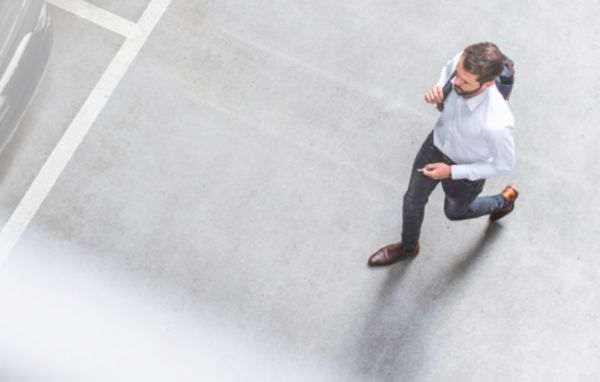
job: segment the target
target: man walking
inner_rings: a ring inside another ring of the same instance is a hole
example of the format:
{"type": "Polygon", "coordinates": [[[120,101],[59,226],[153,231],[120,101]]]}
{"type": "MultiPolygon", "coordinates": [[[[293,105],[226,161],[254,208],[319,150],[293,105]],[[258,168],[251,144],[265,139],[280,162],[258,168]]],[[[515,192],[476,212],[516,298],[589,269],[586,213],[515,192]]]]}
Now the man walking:
{"type": "Polygon", "coordinates": [[[426,139],[415,158],[407,191],[403,200],[402,241],[382,248],[369,258],[368,266],[384,266],[416,256],[420,248],[419,237],[426,204],[435,187],[441,182],[445,194],[444,211],[449,220],[463,220],[489,215],[491,220],[497,220],[512,212],[519,191],[512,185],[506,186],[500,194],[480,197],[486,178],[510,172],[514,166],[513,116],[506,101],[495,86],[495,79],[503,70],[504,56],[495,44],[486,42],[471,45],[458,54],[443,68],[437,84],[425,94],[426,103],[443,105],[443,111],[433,130],[426,139]],[[453,91],[444,99],[443,86],[454,73],[453,91]]]}

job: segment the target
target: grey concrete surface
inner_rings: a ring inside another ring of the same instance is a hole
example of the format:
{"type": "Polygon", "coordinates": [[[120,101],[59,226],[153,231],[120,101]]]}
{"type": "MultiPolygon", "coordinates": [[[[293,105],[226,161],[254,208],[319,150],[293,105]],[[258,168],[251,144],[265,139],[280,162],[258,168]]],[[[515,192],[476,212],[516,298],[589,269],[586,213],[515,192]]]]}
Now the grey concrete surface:
{"type": "Polygon", "coordinates": [[[147,6],[150,2],[150,0],[89,0],[87,2],[131,21],[137,21],[144,11],[147,6]]]}
{"type": "MultiPolygon", "coordinates": [[[[336,2],[174,1],[0,272],[0,305],[4,315],[0,331],[0,373],[16,380],[55,381],[87,380],[520,381],[596,381],[600,376],[598,246],[596,143],[600,137],[597,98],[599,44],[595,19],[600,5],[592,1],[510,2],[336,2]],[[516,61],[517,83],[510,105],[516,117],[517,169],[509,176],[488,180],[486,191],[494,194],[510,181],[522,190],[514,214],[493,225],[484,219],[449,223],[442,213],[442,193],[436,190],[427,208],[420,255],[413,261],[375,270],[366,267],[367,256],[383,245],[400,239],[402,197],[416,150],[434,124],[439,113],[423,101],[423,92],[436,81],[441,66],[465,45],[482,40],[493,40],[516,61]]],[[[48,80],[29,114],[34,115],[52,103],[52,76],[67,76],[69,65],[86,67],[88,55],[110,53],[114,40],[99,33],[94,40],[105,49],[75,57],[59,48],[48,80]]],[[[66,43],[81,21],[52,9],[65,32],[56,34],[56,46],[66,43]]],[[[74,94],[47,123],[59,131],[80,101],[74,94]]],[[[33,134],[42,118],[28,117],[22,134],[33,134]]],[[[81,78],[92,83],[98,70],[92,65],[81,78]]],[[[15,161],[6,171],[28,170],[26,163],[15,161]]],[[[5,178],[3,189],[17,181],[5,178]]]]}
{"type": "Polygon", "coordinates": [[[49,64],[32,105],[24,116],[21,124],[9,144],[0,154],[0,222],[4,224],[39,171],[41,167],[92,89],[121,44],[123,38],[86,21],[79,19],[60,9],[49,6],[54,26],[55,40],[49,64]]]}

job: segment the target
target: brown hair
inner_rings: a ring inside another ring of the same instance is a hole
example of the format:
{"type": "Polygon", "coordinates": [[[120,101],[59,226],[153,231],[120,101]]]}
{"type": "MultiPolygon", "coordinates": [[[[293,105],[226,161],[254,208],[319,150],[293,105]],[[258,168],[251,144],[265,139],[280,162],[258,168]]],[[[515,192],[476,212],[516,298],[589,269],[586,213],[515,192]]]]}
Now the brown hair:
{"type": "Polygon", "coordinates": [[[468,46],[463,52],[463,68],[467,71],[478,76],[478,80],[480,84],[493,80],[502,72],[505,57],[496,45],[490,42],[483,42],[468,46]]]}

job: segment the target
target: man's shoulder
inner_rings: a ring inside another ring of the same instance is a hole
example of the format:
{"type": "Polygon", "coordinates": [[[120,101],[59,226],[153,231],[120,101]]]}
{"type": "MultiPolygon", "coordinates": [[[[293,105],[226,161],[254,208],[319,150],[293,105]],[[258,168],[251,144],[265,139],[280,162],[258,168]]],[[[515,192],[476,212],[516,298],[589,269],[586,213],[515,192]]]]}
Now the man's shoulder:
{"type": "Polygon", "coordinates": [[[448,63],[449,65],[449,69],[452,71],[456,70],[458,63],[459,62],[462,55],[462,51],[460,51],[451,58],[448,63]]]}
{"type": "Polygon", "coordinates": [[[514,117],[508,103],[504,98],[495,85],[489,89],[490,91],[487,107],[486,114],[487,125],[491,128],[497,127],[514,126],[514,117]]]}

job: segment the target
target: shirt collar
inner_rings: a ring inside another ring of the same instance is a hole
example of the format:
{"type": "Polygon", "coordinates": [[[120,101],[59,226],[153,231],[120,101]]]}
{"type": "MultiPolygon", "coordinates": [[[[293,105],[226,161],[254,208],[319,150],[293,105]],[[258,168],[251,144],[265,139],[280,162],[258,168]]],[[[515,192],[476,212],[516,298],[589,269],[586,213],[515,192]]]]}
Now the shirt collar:
{"type": "Polygon", "coordinates": [[[484,101],[489,95],[489,94],[491,87],[490,87],[477,96],[470,98],[466,100],[466,103],[469,108],[470,111],[472,111],[484,101]]]}

